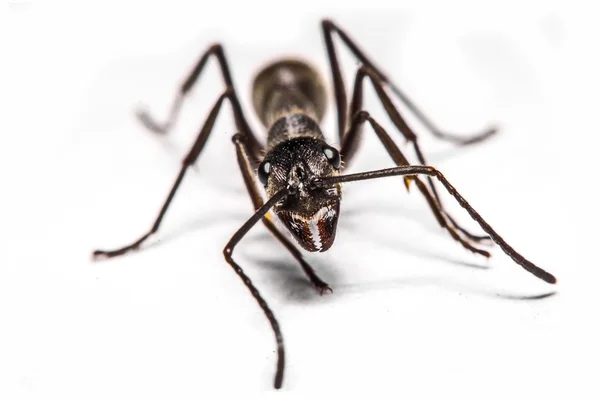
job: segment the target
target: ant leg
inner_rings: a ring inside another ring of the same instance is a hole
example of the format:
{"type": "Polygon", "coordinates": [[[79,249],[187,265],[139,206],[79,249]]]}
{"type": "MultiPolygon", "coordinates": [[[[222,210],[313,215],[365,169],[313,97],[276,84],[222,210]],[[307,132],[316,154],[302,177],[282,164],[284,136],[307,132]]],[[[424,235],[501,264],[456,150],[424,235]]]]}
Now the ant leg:
{"type": "MultiPolygon", "coordinates": [[[[369,78],[382,104],[388,115],[396,127],[407,140],[412,143],[419,162],[425,166],[426,162],[421,150],[417,142],[417,137],[411,129],[406,123],[392,102],[383,88],[379,79],[370,68],[363,66],[358,70],[355,80],[353,96],[351,101],[350,110],[353,116],[360,112],[362,108],[363,84],[365,76],[369,78]]],[[[444,213],[448,221],[453,227],[471,240],[476,241],[489,240],[489,236],[478,236],[472,234],[457,224],[455,220],[447,213],[443,210],[443,205],[433,182],[430,177],[427,177],[429,185],[434,196],[440,211],[444,213]]],[[[358,140],[361,129],[350,129],[343,139],[342,146],[342,152],[345,156],[345,162],[352,158],[355,153],[358,146],[358,140]]],[[[408,181],[405,181],[408,188],[408,181]]],[[[409,165],[407,161],[404,165],[409,165]]]]}
{"type": "MultiPolygon", "coordinates": [[[[357,133],[364,122],[368,121],[391,157],[397,166],[408,166],[410,164],[401,151],[384,129],[365,111],[360,111],[354,114],[346,139],[356,141],[357,133]]],[[[404,177],[407,189],[411,180],[414,180],[419,190],[425,198],[429,206],[441,227],[446,229],[452,237],[468,250],[486,257],[490,257],[490,253],[484,250],[479,249],[473,246],[456,232],[456,229],[452,223],[448,223],[446,214],[441,207],[441,205],[430,192],[425,184],[416,176],[404,177]]],[[[346,142],[342,146],[341,153],[343,157],[348,149],[347,145],[353,145],[346,142]]]]}
{"type": "Polygon", "coordinates": [[[211,110],[195,142],[185,158],[183,159],[180,171],[151,229],[137,240],[131,244],[115,250],[105,251],[107,250],[97,250],[93,252],[93,258],[106,257],[112,257],[122,255],[130,251],[138,249],[139,247],[146,239],[157,231],[165,214],[181,183],[188,168],[196,162],[211,132],[224,100],[228,98],[231,101],[233,94],[232,88],[228,88],[219,98],[211,110]]]}
{"type": "Polygon", "coordinates": [[[175,122],[179,113],[183,100],[190,90],[195,84],[202,72],[210,56],[214,55],[218,62],[224,82],[227,88],[231,88],[231,92],[230,101],[233,109],[233,113],[236,127],[239,132],[243,132],[249,136],[251,149],[255,158],[259,155],[262,147],[254,135],[248,123],[245,118],[234,87],[232,77],[230,71],[222,46],[218,43],[210,47],[200,58],[190,73],[181,85],[177,94],[172,104],[169,116],[165,123],[157,123],[145,110],[139,110],[136,115],[146,128],[156,133],[164,134],[168,132],[175,122]]]}
{"type": "Polygon", "coordinates": [[[417,175],[425,175],[437,178],[445,188],[450,195],[452,195],[462,208],[466,210],[468,213],[503,251],[516,263],[532,274],[548,283],[554,284],[558,281],[553,275],[537,266],[525,258],[512,247],[497,233],[450,183],[443,175],[442,173],[433,167],[420,165],[409,165],[392,168],[346,175],[335,176],[322,178],[312,184],[321,187],[326,187],[340,183],[396,176],[409,176],[411,179],[417,175]]]}
{"type": "MultiPolygon", "coordinates": [[[[372,69],[363,66],[357,71],[354,87],[354,91],[350,106],[351,116],[362,110],[362,104],[363,82],[366,75],[369,78],[382,104],[388,115],[396,127],[407,140],[412,143],[419,162],[425,166],[426,162],[422,152],[417,142],[417,137],[412,130],[406,123],[383,88],[382,84],[379,78],[372,69]]],[[[453,218],[443,210],[443,205],[431,177],[427,177],[430,188],[439,206],[441,211],[445,213],[447,219],[455,228],[471,240],[476,241],[489,240],[489,236],[480,236],[472,234],[457,224],[453,218]]],[[[347,146],[347,161],[352,158],[357,148],[356,139],[361,130],[358,130],[350,135],[346,135],[344,142],[347,146]]]]}
{"type": "Polygon", "coordinates": [[[256,211],[252,217],[235,233],[227,244],[223,251],[224,257],[249,290],[263,311],[270,323],[276,339],[278,356],[277,363],[276,372],[274,380],[274,387],[278,390],[282,385],[285,362],[285,357],[283,339],[278,322],[273,313],[267,304],[249,278],[238,264],[232,258],[233,251],[236,245],[245,235],[274,205],[285,197],[291,193],[287,188],[278,192],[256,211]]]}
{"type": "MultiPolygon", "coordinates": [[[[258,210],[264,203],[259,190],[256,184],[254,172],[254,165],[249,155],[249,150],[247,145],[245,136],[238,133],[232,139],[236,147],[236,152],[239,166],[247,189],[253,203],[254,209],[258,210]]],[[[287,237],[280,232],[273,222],[271,215],[267,214],[261,219],[267,228],[283,245],[299,263],[311,282],[322,296],[326,292],[332,293],[332,290],[327,283],[320,279],[313,269],[303,258],[301,253],[287,237]]]]}
{"type": "Polygon", "coordinates": [[[362,64],[372,69],[382,82],[388,86],[408,108],[432,134],[440,139],[445,140],[460,145],[466,145],[476,143],[484,140],[496,133],[497,129],[493,127],[473,136],[467,137],[442,132],[429,118],[424,115],[422,111],[395,85],[388,78],[358,47],[352,39],[340,28],[335,23],[330,20],[322,20],[322,28],[332,74],[336,99],[336,105],[338,112],[338,124],[340,140],[342,139],[347,121],[347,109],[346,96],[343,79],[341,75],[340,68],[333,43],[332,31],[336,33],[342,41],[362,64]]]}

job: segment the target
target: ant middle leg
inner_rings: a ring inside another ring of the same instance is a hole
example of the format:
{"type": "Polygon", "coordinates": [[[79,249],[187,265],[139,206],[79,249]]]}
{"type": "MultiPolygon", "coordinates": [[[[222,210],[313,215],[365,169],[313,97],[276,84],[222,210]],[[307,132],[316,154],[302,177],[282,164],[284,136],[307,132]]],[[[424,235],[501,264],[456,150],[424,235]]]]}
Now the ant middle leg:
{"type": "MultiPolygon", "coordinates": [[[[416,176],[404,176],[405,185],[409,188],[410,181],[414,181],[417,187],[426,200],[430,208],[441,227],[447,230],[453,239],[457,241],[465,248],[475,253],[486,257],[490,257],[490,252],[475,247],[457,233],[457,229],[443,210],[440,203],[436,199],[430,192],[425,184],[416,176]]],[[[372,118],[368,112],[362,110],[354,114],[350,126],[346,139],[355,141],[364,123],[368,121],[391,157],[398,167],[411,165],[401,151],[384,129],[372,118]]],[[[343,158],[344,154],[352,144],[345,140],[342,146],[341,153],[343,158]]]]}
{"type": "MultiPolygon", "coordinates": [[[[466,145],[476,143],[484,140],[497,133],[497,128],[493,127],[489,128],[478,134],[471,136],[465,136],[446,133],[441,130],[417,107],[415,103],[411,100],[394,84],[390,80],[371,60],[343,30],[330,20],[322,20],[322,29],[332,75],[334,86],[338,119],[338,128],[340,141],[341,141],[348,123],[348,114],[346,94],[343,80],[333,41],[333,33],[335,32],[342,41],[353,54],[363,65],[372,69],[382,83],[388,86],[406,106],[433,135],[440,139],[448,141],[458,145],[466,145]]],[[[350,112],[350,116],[354,115],[350,112]]]]}
{"type": "Polygon", "coordinates": [[[115,250],[95,250],[93,253],[93,258],[112,257],[122,255],[130,251],[135,250],[153,234],[157,232],[164,216],[174,197],[189,167],[193,165],[197,160],[213,128],[215,122],[224,100],[228,99],[232,102],[233,90],[229,87],[219,98],[211,110],[196,140],[188,153],[182,162],[182,166],[178,175],[150,230],[133,243],[115,250]]]}
{"type": "MultiPolygon", "coordinates": [[[[363,66],[358,71],[355,78],[353,96],[349,106],[350,111],[353,116],[360,112],[363,107],[363,86],[364,78],[368,77],[372,84],[380,101],[389,117],[401,134],[405,137],[408,142],[412,143],[419,162],[423,165],[427,164],[417,141],[417,137],[412,130],[406,123],[393,103],[385,91],[379,78],[374,71],[367,67],[363,66]]],[[[436,201],[438,210],[445,215],[447,222],[469,239],[478,242],[484,240],[489,240],[489,236],[479,235],[472,234],[462,227],[444,210],[443,205],[431,177],[427,176],[428,183],[432,193],[436,201]]],[[[357,149],[361,126],[361,123],[350,128],[342,140],[342,153],[345,157],[345,162],[351,160],[357,149]]],[[[408,181],[405,181],[408,188],[408,181]]],[[[445,222],[442,226],[446,226],[445,222]]]]}

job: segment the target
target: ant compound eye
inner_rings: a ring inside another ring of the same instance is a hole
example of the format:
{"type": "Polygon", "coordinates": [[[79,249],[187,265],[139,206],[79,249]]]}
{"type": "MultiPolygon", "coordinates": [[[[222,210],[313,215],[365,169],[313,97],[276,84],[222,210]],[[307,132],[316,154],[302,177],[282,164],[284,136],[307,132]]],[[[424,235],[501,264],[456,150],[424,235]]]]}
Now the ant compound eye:
{"type": "Polygon", "coordinates": [[[261,183],[265,186],[266,186],[271,168],[271,163],[268,161],[264,161],[259,165],[258,170],[258,177],[261,183]]]}
{"type": "Polygon", "coordinates": [[[330,146],[324,146],[323,151],[324,154],[328,160],[335,169],[339,169],[341,164],[341,159],[338,150],[330,146]]]}

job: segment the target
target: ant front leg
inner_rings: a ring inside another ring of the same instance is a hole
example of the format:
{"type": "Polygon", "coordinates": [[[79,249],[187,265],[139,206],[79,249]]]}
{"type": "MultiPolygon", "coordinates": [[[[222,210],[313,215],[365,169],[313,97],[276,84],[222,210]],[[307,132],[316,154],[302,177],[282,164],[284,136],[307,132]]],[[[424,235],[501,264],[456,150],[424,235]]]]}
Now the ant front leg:
{"type": "MultiPolygon", "coordinates": [[[[253,163],[249,154],[249,150],[245,136],[239,133],[231,138],[236,147],[236,152],[239,166],[247,189],[253,203],[254,209],[258,210],[264,203],[256,183],[253,163]]],[[[304,259],[301,252],[297,248],[275,225],[270,214],[265,214],[262,220],[267,229],[275,236],[300,264],[303,270],[313,285],[321,295],[333,292],[329,285],[320,278],[309,264],[304,259]]]]}
{"type": "Polygon", "coordinates": [[[249,290],[263,311],[270,323],[275,336],[277,348],[277,360],[276,371],[274,379],[274,387],[277,389],[281,388],[284,376],[285,360],[285,353],[282,333],[278,322],[274,314],[268,305],[250,279],[244,272],[242,268],[232,258],[234,249],[237,244],[258,221],[263,218],[272,207],[291,193],[290,189],[286,188],[281,190],[270,198],[265,204],[261,206],[247,222],[235,233],[227,244],[223,251],[224,256],[227,262],[234,270],[249,290]]]}
{"type": "Polygon", "coordinates": [[[164,134],[168,132],[174,124],[178,116],[183,101],[200,76],[210,56],[214,56],[218,62],[223,79],[225,84],[231,91],[230,101],[232,106],[235,123],[238,132],[243,132],[248,136],[253,158],[258,159],[262,150],[262,146],[253,133],[244,115],[233,84],[233,80],[223,48],[220,44],[215,44],[208,49],[200,58],[192,70],[181,85],[177,94],[172,104],[169,116],[165,123],[156,122],[146,111],[140,110],[136,113],[139,119],[145,127],[155,133],[164,134]]]}
{"type": "Polygon", "coordinates": [[[194,164],[198,158],[213,128],[215,122],[224,100],[228,98],[230,102],[233,95],[232,89],[227,89],[219,98],[211,110],[195,142],[185,158],[183,159],[180,171],[155,221],[150,230],[133,243],[115,250],[97,250],[93,252],[93,258],[108,257],[112,257],[122,255],[130,251],[135,250],[153,234],[157,232],[164,216],[174,197],[183,179],[188,168],[194,164]]]}
{"type": "Polygon", "coordinates": [[[333,33],[335,32],[341,40],[361,63],[373,70],[380,80],[390,88],[405,105],[433,135],[441,139],[460,145],[466,145],[480,142],[488,138],[498,131],[495,127],[490,128],[478,134],[468,137],[446,133],[441,130],[394,84],[389,79],[371,60],[342,29],[330,20],[322,20],[322,26],[323,34],[330,64],[334,86],[338,116],[338,126],[340,142],[344,134],[346,125],[348,124],[348,115],[346,94],[343,80],[333,41],[333,33]]]}

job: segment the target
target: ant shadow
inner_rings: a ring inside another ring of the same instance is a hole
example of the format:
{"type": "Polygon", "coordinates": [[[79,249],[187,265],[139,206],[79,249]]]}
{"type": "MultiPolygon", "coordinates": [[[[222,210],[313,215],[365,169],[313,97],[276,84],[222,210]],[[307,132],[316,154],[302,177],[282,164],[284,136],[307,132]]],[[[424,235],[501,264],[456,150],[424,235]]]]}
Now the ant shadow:
{"type": "Polygon", "coordinates": [[[251,263],[262,271],[268,273],[269,283],[274,286],[274,291],[281,301],[299,304],[314,303],[321,303],[331,301],[335,301],[334,296],[339,282],[341,282],[341,278],[337,271],[317,262],[311,260],[310,265],[314,268],[317,275],[330,285],[335,293],[326,293],[322,295],[318,292],[304,273],[299,264],[292,259],[274,259],[255,255],[245,257],[247,261],[251,263]]]}
{"type": "Polygon", "coordinates": [[[245,258],[270,276],[269,281],[275,288],[274,292],[280,301],[297,304],[337,302],[341,298],[359,293],[377,292],[383,290],[395,290],[404,288],[427,287],[435,286],[448,291],[471,294],[480,297],[518,301],[529,301],[542,300],[556,295],[557,291],[552,291],[534,294],[513,293],[508,291],[486,290],[477,286],[467,285],[447,278],[425,277],[409,277],[398,279],[371,282],[351,283],[343,283],[342,276],[335,270],[319,264],[311,260],[311,264],[319,276],[332,287],[333,293],[320,295],[296,263],[290,260],[280,260],[268,259],[258,256],[245,258]]]}
{"type": "MultiPolygon", "coordinates": [[[[377,234],[378,230],[371,230],[367,234],[359,228],[357,219],[367,213],[382,214],[386,216],[391,215],[400,215],[404,218],[411,219],[417,222],[422,222],[421,219],[401,208],[392,206],[392,207],[373,209],[368,207],[349,210],[350,216],[346,220],[344,225],[347,231],[356,234],[360,231],[360,238],[362,242],[366,239],[375,244],[384,246],[395,251],[400,250],[405,253],[411,254],[419,257],[439,261],[459,266],[483,270],[491,269],[489,265],[484,265],[477,263],[465,261],[461,259],[454,259],[447,256],[424,249],[426,248],[410,245],[411,242],[396,240],[390,235],[377,234]]],[[[536,294],[494,293],[479,291],[475,288],[470,289],[461,285],[453,285],[460,291],[502,298],[508,300],[540,300],[553,296],[558,292],[552,291],[536,294]]],[[[433,223],[423,223],[426,229],[446,238],[450,238],[444,229],[432,230],[433,223]]],[[[425,284],[437,284],[441,286],[442,282],[429,278],[425,284]]],[[[494,246],[492,242],[487,243],[483,242],[478,245],[483,245],[494,246]]],[[[418,278],[413,278],[412,282],[419,283],[418,278]]],[[[480,258],[482,256],[472,255],[480,258]]]]}
{"type": "Polygon", "coordinates": [[[391,281],[367,282],[359,284],[343,284],[338,287],[346,294],[355,293],[362,293],[372,290],[386,290],[403,288],[426,287],[435,286],[452,292],[467,293],[476,296],[488,298],[497,298],[505,300],[526,301],[531,301],[540,300],[552,297],[558,293],[555,291],[551,291],[535,294],[523,294],[507,292],[501,292],[494,290],[485,290],[478,287],[461,283],[447,278],[425,277],[411,277],[392,280],[391,281]]]}
{"type": "MultiPolygon", "coordinates": [[[[274,293],[276,293],[280,301],[297,304],[314,303],[322,304],[336,301],[341,297],[374,291],[407,288],[436,286],[442,289],[483,297],[507,300],[524,301],[542,300],[556,295],[557,291],[550,291],[536,294],[518,293],[508,291],[488,290],[476,286],[464,284],[447,278],[425,277],[412,277],[374,282],[346,283],[339,269],[330,268],[324,263],[317,260],[310,260],[310,264],[321,278],[331,286],[333,294],[320,295],[295,261],[291,259],[279,259],[267,258],[262,255],[245,255],[245,259],[264,272],[268,273],[268,280],[275,288],[274,293]]],[[[489,269],[488,267],[456,260],[449,260],[453,264],[469,268],[489,269]]],[[[266,232],[264,237],[253,237],[257,241],[262,241],[267,239],[269,235],[266,232]]],[[[443,256],[429,255],[433,258],[448,261],[443,256]]]]}
{"type": "MultiPolygon", "coordinates": [[[[366,216],[370,215],[387,217],[392,216],[397,216],[407,220],[411,220],[418,223],[424,229],[431,233],[441,237],[449,237],[447,231],[439,226],[432,212],[431,213],[424,203],[423,208],[416,211],[402,207],[401,200],[396,204],[393,205],[382,203],[377,204],[377,207],[373,207],[373,199],[368,199],[363,204],[353,205],[353,207],[347,210],[342,210],[344,216],[343,221],[344,225],[355,226],[360,221],[370,220],[366,216]]],[[[484,245],[489,244],[484,241],[479,244],[484,245]]],[[[481,235],[486,234],[481,231],[481,235]]]]}
{"type": "MultiPolygon", "coordinates": [[[[356,219],[348,219],[344,224],[344,230],[356,236],[360,235],[361,242],[367,241],[374,244],[387,247],[392,250],[408,254],[427,259],[439,261],[443,261],[447,263],[469,268],[485,270],[490,269],[489,265],[485,265],[460,259],[454,258],[429,250],[431,247],[427,247],[411,244],[414,242],[399,240],[390,235],[375,234],[375,229],[366,233],[362,227],[356,219]]],[[[442,236],[443,232],[434,231],[437,235],[442,236]]]]}

